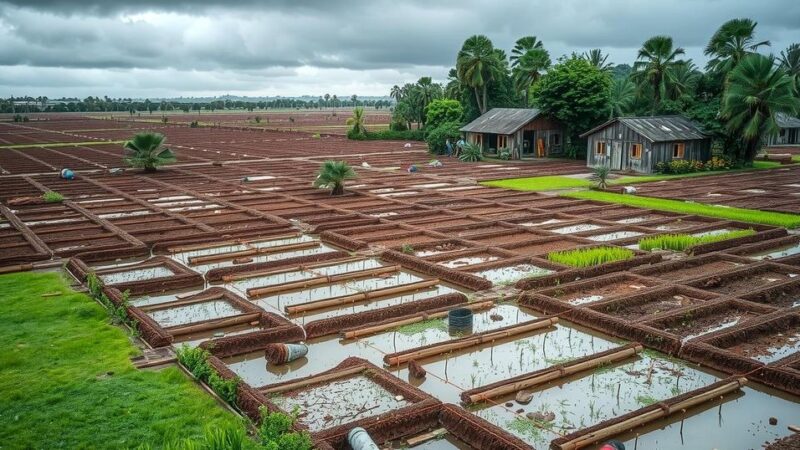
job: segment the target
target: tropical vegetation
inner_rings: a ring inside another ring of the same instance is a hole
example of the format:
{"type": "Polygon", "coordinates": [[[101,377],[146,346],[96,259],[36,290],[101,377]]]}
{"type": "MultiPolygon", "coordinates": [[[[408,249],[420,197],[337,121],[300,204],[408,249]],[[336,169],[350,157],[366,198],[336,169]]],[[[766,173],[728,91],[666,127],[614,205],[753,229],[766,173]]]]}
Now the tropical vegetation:
{"type": "Polygon", "coordinates": [[[176,162],[176,156],[169,148],[165,147],[166,138],[163,134],[150,132],[137,133],[131,140],[126,141],[123,145],[125,153],[124,161],[131,166],[137,168],[142,168],[146,172],[155,172],[158,167],[168,164],[176,162]]]}
{"type": "Polygon", "coordinates": [[[638,245],[641,250],[650,251],[657,249],[663,250],[684,251],[698,245],[716,242],[754,235],[756,231],[752,229],[745,229],[743,230],[735,230],[722,233],[698,235],[682,234],[668,234],[646,237],[638,241],[638,245]]]}
{"type": "Polygon", "coordinates": [[[313,183],[313,187],[320,187],[331,188],[331,196],[343,195],[345,191],[344,187],[346,180],[356,178],[356,174],[350,165],[343,161],[338,161],[328,160],[323,163],[319,170],[318,176],[313,183]]]}
{"type": "Polygon", "coordinates": [[[636,254],[631,250],[626,248],[603,246],[551,252],[547,256],[550,261],[578,268],[583,268],[595,266],[611,262],[627,260],[633,258],[636,254]]]}

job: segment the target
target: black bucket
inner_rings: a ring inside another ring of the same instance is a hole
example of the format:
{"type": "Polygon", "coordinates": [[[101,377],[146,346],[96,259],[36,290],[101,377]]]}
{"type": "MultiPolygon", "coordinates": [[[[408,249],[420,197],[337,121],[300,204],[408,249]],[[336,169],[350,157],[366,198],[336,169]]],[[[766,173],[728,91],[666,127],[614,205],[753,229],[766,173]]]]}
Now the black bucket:
{"type": "Polygon", "coordinates": [[[466,308],[459,308],[448,311],[448,330],[450,335],[462,335],[471,334],[473,330],[473,311],[466,308]]]}

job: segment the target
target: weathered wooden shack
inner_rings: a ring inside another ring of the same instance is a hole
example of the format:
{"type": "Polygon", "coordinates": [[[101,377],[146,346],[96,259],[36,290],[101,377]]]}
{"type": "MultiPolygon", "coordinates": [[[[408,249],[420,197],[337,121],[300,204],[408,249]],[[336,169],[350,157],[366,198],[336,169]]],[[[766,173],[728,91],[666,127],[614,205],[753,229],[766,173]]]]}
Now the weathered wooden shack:
{"type": "Polygon", "coordinates": [[[711,158],[711,138],[702,131],[699,125],[682,116],[668,116],[638,117],[621,117],[610,120],[582,134],[581,137],[587,139],[587,167],[607,166],[614,170],[632,171],[651,174],[658,163],[681,159],[685,160],[705,162],[711,158]]]}
{"type": "Polygon", "coordinates": [[[511,159],[529,159],[561,155],[563,151],[563,127],[555,120],[542,114],[539,109],[509,108],[493,108],[460,129],[465,135],[466,140],[480,146],[486,154],[496,153],[500,149],[508,149],[511,153],[511,159]]]}
{"type": "Polygon", "coordinates": [[[769,146],[779,146],[800,145],[800,118],[791,116],[783,113],[776,113],[775,116],[776,122],[779,128],[778,134],[768,136],[766,144],[769,146]]]}

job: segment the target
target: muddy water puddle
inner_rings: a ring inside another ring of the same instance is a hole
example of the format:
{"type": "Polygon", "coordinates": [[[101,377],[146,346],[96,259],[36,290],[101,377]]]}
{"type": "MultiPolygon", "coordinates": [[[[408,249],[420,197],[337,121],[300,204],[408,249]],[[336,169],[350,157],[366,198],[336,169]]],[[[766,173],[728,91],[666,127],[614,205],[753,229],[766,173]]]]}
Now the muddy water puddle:
{"type": "Polygon", "coordinates": [[[770,249],[765,251],[753,254],[747,255],[750,258],[758,260],[773,259],[785,257],[800,254],[800,243],[792,245],[774,249],[770,249]]]}
{"type": "Polygon", "coordinates": [[[800,326],[796,326],[786,330],[749,338],[747,342],[742,342],[725,349],[729,351],[765,363],[771,363],[788,356],[796,352],[800,351],[800,326]]]}
{"type": "Polygon", "coordinates": [[[512,395],[498,400],[499,405],[475,411],[476,414],[509,431],[537,448],[548,448],[552,439],[661,401],[710,384],[718,380],[715,376],[695,369],[682,362],[665,358],[655,353],[646,352],[633,359],[610,366],[606,366],[545,385],[533,391],[533,399],[527,406],[515,402],[512,395]],[[510,407],[500,402],[510,402],[510,407]],[[535,420],[527,418],[530,413],[535,420]]]}
{"type": "Polygon", "coordinates": [[[103,275],[99,275],[99,277],[104,284],[110,285],[128,282],[152,280],[150,279],[168,277],[175,275],[173,271],[164,266],[156,266],[154,267],[136,269],[103,275]]]}
{"type": "Polygon", "coordinates": [[[643,235],[644,233],[636,231],[617,231],[619,232],[614,232],[595,235],[586,237],[591,240],[603,242],[616,240],[635,237],[643,235]]]}
{"type": "Polygon", "coordinates": [[[594,230],[602,228],[602,226],[594,224],[577,224],[575,225],[567,226],[553,229],[549,230],[555,233],[562,234],[570,234],[577,233],[594,230]]]}
{"type": "Polygon", "coordinates": [[[184,344],[190,347],[196,347],[205,341],[218,339],[223,337],[247,334],[265,329],[264,327],[258,326],[254,326],[247,324],[231,326],[204,332],[182,335],[175,338],[174,345],[179,346],[184,344]]]}
{"type": "Polygon", "coordinates": [[[565,221],[562,219],[558,219],[552,218],[554,219],[549,219],[541,221],[530,221],[526,222],[518,223],[518,225],[528,227],[538,227],[548,225],[557,224],[565,221]]]}
{"type": "Polygon", "coordinates": [[[632,280],[619,282],[598,286],[582,289],[571,292],[561,293],[557,290],[552,294],[553,298],[575,305],[582,305],[620,296],[637,293],[652,286],[641,282],[632,280]]]}
{"type": "Polygon", "coordinates": [[[655,298],[640,302],[625,302],[627,303],[613,301],[609,304],[593,307],[591,308],[598,311],[617,316],[630,320],[636,320],[669,311],[679,308],[701,304],[705,302],[704,300],[680,294],[666,294],[655,298]]]}
{"type": "MultiPolygon", "coordinates": [[[[275,253],[247,256],[248,264],[255,263],[276,261],[286,259],[304,256],[308,256],[337,251],[332,247],[322,244],[319,246],[307,249],[297,250],[275,253]]],[[[192,269],[202,273],[204,273],[216,268],[235,266],[236,264],[232,258],[227,260],[217,261],[207,264],[192,266],[192,269]]]]}
{"type": "Polygon", "coordinates": [[[141,307],[174,301],[202,292],[202,289],[186,289],[184,290],[173,291],[161,293],[157,293],[130,298],[129,303],[133,306],[141,307]]]}
{"type": "Polygon", "coordinates": [[[538,277],[554,273],[554,271],[549,269],[543,268],[530,264],[521,264],[512,266],[502,267],[473,272],[473,274],[489,280],[496,284],[510,284],[524,278],[538,277]]]}
{"type": "Polygon", "coordinates": [[[285,411],[290,412],[297,408],[301,411],[298,417],[299,422],[307,425],[312,432],[333,427],[365,418],[373,417],[411,404],[401,396],[397,397],[380,385],[374,382],[365,376],[361,375],[344,379],[339,379],[303,390],[284,392],[279,395],[272,395],[270,399],[285,411]]]}
{"type": "Polygon", "coordinates": [[[254,277],[236,281],[229,284],[229,287],[243,293],[248,289],[258,287],[265,287],[292,282],[305,280],[317,277],[336,275],[352,272],[377,268],[383,266],[379,260],[373,259],[366,259],[358,261],[339,264],[332,264],[328,266],[314,267],[304,270],[277,273],[269,275],[254,277]]]}
{"type": "Polygon", "coordinates": [[[635,224],[655,220],[662,219],[666,216],[654,215],[644,215],[642,216],[637,216],[633,217],[614,220],[614,222],[621,224],[635,224]]]}
{"type": "Polygon", "coordinates": [[[758,273],[750,276],[743,275],[737,278],[719,281],[715,279],[711,279],[704,283],[701,288],[717,293],[731,295],[741,295],[761,287],[777,284],[799,278],[797,274],[793,273],[787,274],[770,271],[758,273]]]}
{"type": "Polygon", "coordinates": [[[455,269],[461,267],[475,265],[495,261],[500,259],[500,257],[496,255],[479,255],[477,256],[467,256],[454,259],[446,261],[441,261],[436,264],[438,264],[448,268],[455,269]]]}
{"type": "Polygon", "coordinates": [[[216,319],[234,316],[243,312],[225,300],[213,300],[211,301],[172,308],[154,311],[148,313],[158,324],[164,327],[169,327],[189,324],[211,319],[216,319]]]}

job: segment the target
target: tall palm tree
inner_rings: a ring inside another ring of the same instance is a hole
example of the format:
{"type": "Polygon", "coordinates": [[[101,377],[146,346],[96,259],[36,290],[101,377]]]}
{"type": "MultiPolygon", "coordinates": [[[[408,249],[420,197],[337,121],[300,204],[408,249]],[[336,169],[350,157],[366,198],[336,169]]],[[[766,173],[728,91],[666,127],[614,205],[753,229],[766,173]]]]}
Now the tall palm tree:
{"type": "Polygon", "coordinates": [[[396,103],[400,101],[402,97],[402,92],[401,88],[397,85],[395,85],[391,88],[390,93],[390,97],[395,99],[396,103]]]}
{"type": "Polygon", "coordinates": [[[176,158],[175,154],[168,148],[164,147],[167,138],[163,134],[147,132],[136,134],[132,139],[125,142],[123,146],[126,156],[122,159],[132,167],[143,168],[145,172],[155,172],[159,166],[175,162],[176,158]]]}
{"type": "Polygon", "coordinates": [[[582,58],[586,60],[595,67],[603,71],[609,72],[612,68],[612,64],[607,62],[609,55],[602,53],[601,49],[592,49],[588,51],[583,53],[582,58]]]}
{"type": "Polygon", "coordinates": [[[731,134],[742,136],[742,151],[738,156],[746,162],[751,162],[756,155],[765,137],[778,133],[779,129],[775,117],[777,113],[796,114],[800,108],[800,101],[794,94],[793,80],[785,71],[774,65],[774,58],[752,53],[744,57],[729,75],[729,84],[723,99],[721,114],[726,121],[726,127],[731,134]]]}
{"type": "Polygon", "coordinates": [[[787,49],[781,52],[779,59],[781,68],[787,72],[794,82],[796,92],[800,93],[800,44],[796,43],[790,45],[787,49]]]}
{"type": "Polygon", "coordinates": [[[543,43],[538,40],[536,36],[526,36],[517,40],[514,47],[511,51],[512,54],[510,58],[512,68],[515,67],[519,64],[519,59],[527,52],[534,49],[543,49],[543,43]]]}
{"type": "Polygon", "coordinates": [[[366,134],[365,122],[364,109],[363,107],[356,107],[353,111],[353,116],[347,119],[346,124],[351,127],[351,132],[356,135],[362,135],[366,134]]]}
{"type": "Polygon", "coordinates": [[[324,162],[320,168],[318,175],[313,184],[314,187],[326,187],[331,188],[331,195],[334,196],[344,194],[344,184],[346,180],[356,178],[356,172],[344,161],[337,161],[329,160],[324,162]]]}
{"type": "Polygon", "coordinates": [[[543,72],[550,67],[551,61],[548,52],[542,48],[535,48],[528,51],[517,60],[518,64],[513,70],[513,77],[515,88],[524,93],[525,103],[526,108],[529,104],[529,94],[530,88],[535,82],[539,80],[543,72]]]}
{"type": "Polygon", "coordinates": [[[685,53],[683,48],[673,48],[672,38],[668,36],[654,36],[647,40],[639,51],[632,75],[633,79],[641,84],[648,84],[652,89],[652,102],[651,115],[655,113],[665,93],[667,85],[671,80],[675,67],[683,62],[677,58],[685,53]]]}
{"type": "Polygon", "coordinates": [[[445,96],[450,99],[458,99],[462,86],[462,85],[458,77],[458,74],[455,68],[451,68],[448,73],[448,81],[444,91],[445,96]]]}
{"type": "Polygon", "coordinates": [[[745,56],[755,53],[760,46],[771,46],[768,40],[756,42],[754,34],[757,23],[750,19],[743,18],[741,19],[733,19],[726,22],[715,32],[704,50],[704,55],[712,57],[707,64],[707,70],[727,74],[734,69],[745,56]]]}
{"type": "Polygon", "coordinates": [[[489,83],[496,78],[502,67],[491,41],[488,37],[481,35],[474,35],[466,40],[458,54],[456,68],[462,83],[472,88],[481,114],[487,112],[487,90],[489,83]]]}
{"type": "Polygon", "coordinates": [[[673,72],[670,82],[667,86],[667,97],[672,100],[676,100],[685,95],[690,95],[694,93],[698,83],[702,74],[690,59],[682,64],[676,65],[673,72]]]}
{"type": "Polygon", "coordinates": [[[609,119],[621,116],[629,112],[636,98],[636,88],[634,83],[627,78],[617,78],[612,81],[610,96],[610,112],[609,119]]]}

